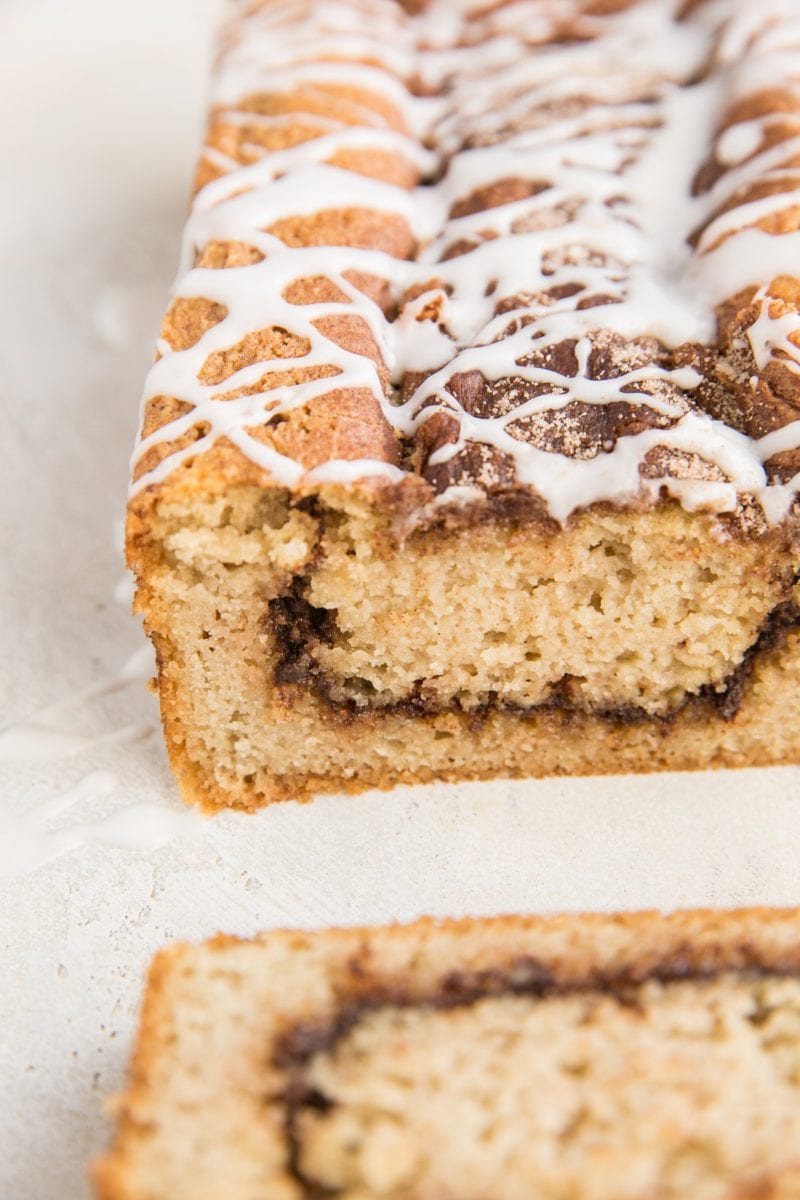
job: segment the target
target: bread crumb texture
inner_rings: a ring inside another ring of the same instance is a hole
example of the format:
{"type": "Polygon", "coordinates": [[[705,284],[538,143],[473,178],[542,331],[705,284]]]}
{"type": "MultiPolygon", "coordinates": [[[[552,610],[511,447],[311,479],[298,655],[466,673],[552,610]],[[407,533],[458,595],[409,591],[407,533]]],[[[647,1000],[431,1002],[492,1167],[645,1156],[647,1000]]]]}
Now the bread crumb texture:
{"type": "Polygon", "coordinates": [[[800,1148],[800,982],[780,979],[743,980],[733,976],[709,982],[646,984],[620,999],[599,993],[539,1000],[517,997],[491,999],[450,1011],[389,1008],[366,1016],[332,1051],[313,1058],[306,1077],[314,1102],[301,1110],[296,1127],[299,1167],[310,1188],[348,1198],[377,1196],[405,1200],[438,1196],[464,1200],[529,1200],[531,1196],[627,1200],[647,1196],[709,1198],[724,1196],[731,1178],[755,1177],[791,1163],[800,1148]]]}
{"type": "Polygon", "coordinates": [[[309,1200],[323,1196],[352,1200],[531,1200],[723,1200],[800,1197],[800,916],[796,909],[735,912],[509,917],[441,923],[425,920],[407,927],[265,934],[248,943],[222,937],[202,946],[174,946],[158,957],[151,973],[128,1089],[118,1102],[115,1144],[94,1171],[100,1200],[309,1200]]]}
{"type": "Polygon", "coordinates": [[[790,761],[797,757],[794,551],[784,529],[744,539],[733,535],[718,518],[667,504],[635,514],[590,509],[557,532],[530,519],[435,525],[402,533],[387,509],[334,491],[304,506],[277,489],[232,483],[223,490],[158,501],[129,545],[140,579],[138,605],[157,650],[162,710],[172,762],[186,797],[209,807],[259,805],[284,796],[302,798],[314,792],[444,778],[581,773],[790,761]]]}

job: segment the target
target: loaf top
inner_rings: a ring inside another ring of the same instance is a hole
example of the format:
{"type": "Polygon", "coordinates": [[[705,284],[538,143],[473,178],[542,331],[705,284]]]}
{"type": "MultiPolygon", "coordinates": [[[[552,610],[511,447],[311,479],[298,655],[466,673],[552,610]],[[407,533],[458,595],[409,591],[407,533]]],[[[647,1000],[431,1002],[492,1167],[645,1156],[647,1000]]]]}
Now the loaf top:
{"type": "Polygon", "coordinates": [[[318,1194],[411,1200],[428,1195],[573,1198],[706,1197],[758,1194],[798,1194],[800,1019],[800,911],[752,910],[727,913],[703,912],[417,922],[409,927],[267,934],[248,942],[223,937],[201,946],[174,946],[160,955],[152,969],[129,1091],[122,1097],[116,1146],[97,1169],[103,1200],[206,1200],[216,1196],[294,1198],[318,1194]]]}
{"type": "Polygon", "coordinates": [[[636,508],[665,499],[767,525],[788,518],[800,481],[800,31],[793,0],[511,0],[501,3],[444,0],[402,5],[393,0],[278,0],[250,6],[225,31],[179,278],[145,394],[142,430],[134,461],[134,495],[251,481],[305,495],[331,488],[370,495],[411,510],[481,506],[513,493],[557,524],[592,503],[636,508]]]}

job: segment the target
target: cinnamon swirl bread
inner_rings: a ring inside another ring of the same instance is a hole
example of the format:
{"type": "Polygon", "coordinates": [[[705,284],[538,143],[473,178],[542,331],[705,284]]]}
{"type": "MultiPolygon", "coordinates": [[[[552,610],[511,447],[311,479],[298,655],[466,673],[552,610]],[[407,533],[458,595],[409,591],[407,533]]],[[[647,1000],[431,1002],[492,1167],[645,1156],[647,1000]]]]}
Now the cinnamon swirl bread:
{"type": "Polygon", "coordinates": [[[170,757],[186,799],[208,806],[256,807],[274,799],[406,781],[784,763],[800,760],[798,488],[800,484],[800,26],[793,0],[439,0],[403,5],[394,0],[273,0],[253,4],[226,28],[180,273],[146,389],[129,509],[128,553],[158,664],[158,686],[170,757]]]}
{"type": "Polygon", "coordinates": [[[202,946],[177,946],[161,954],[152,969],[130,1084],[120,1103],[116,1142],[95,1173],[101,1200],[296,1200],[322,1196],[347,1200],[531,1200],[648,1200],[723,1200],[800,1197],[800,913],[763,910],[733,913],[492,919],[386,929],[266,934],[250,943],[221,938],[202,946]]]}

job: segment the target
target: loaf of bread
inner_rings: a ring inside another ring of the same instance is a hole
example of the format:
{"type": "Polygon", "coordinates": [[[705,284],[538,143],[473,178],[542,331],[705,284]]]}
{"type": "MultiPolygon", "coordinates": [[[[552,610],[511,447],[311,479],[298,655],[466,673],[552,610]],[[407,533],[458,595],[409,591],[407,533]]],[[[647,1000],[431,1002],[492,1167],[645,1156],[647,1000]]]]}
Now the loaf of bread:
{"type": "Polygon", "coordinates": [[[100,1200],[432,1200],[701,1200],[800,1197],[800,911],[752,910],[729,913],[492,919],[317,933],[270,933],[248,942],[221,937],[203,946],[173,946],[158,957],[151,971],[129,1088],[119,1102],[116,1141],[94,1173],[100,1200]]]}
{"type": "Polygon", "coordinates": [[[138,578],[138,605],[158,654],[158,688],[171,761],[186,799],[213,808],[407,781],[766,764],[800,761],[800,663],[797,592],[800,459],[800,47],[795,0],[442,0],[402,4],[395,0],[268,0],[241,11],[225,32],[181,271],[145,396],[128,517],[128,559],[138,578]]]}

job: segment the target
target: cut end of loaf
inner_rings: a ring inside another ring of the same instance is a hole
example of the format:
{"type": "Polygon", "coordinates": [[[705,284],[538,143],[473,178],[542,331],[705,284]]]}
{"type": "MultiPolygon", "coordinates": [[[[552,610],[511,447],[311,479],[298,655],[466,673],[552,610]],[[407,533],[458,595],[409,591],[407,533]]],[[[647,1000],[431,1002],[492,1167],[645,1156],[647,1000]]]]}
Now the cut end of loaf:
{"type": "Polygon", "coordinates": [[[667,505],[636,514],[594,510],[557,533],[530,520],[446,521],[402,534],[387,507],[335,493],[300,503],[277,491],[243,486],[153,507],[146,537],[134,545],[146,582],[138,598],[157,649],[162,705],[173,761],[189,795],[207,804],[254,805],[315,790],[498,774],[607,771],[690,765],[704,736],[707,756],[727,740],[731,765],[779,754],[792,734],[784,711],[759,707],[759,681],[765,672],[785,672],[797,617],[792,550],[782,535],[738,539],[716,518],[667,505]]]}

